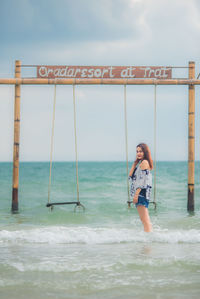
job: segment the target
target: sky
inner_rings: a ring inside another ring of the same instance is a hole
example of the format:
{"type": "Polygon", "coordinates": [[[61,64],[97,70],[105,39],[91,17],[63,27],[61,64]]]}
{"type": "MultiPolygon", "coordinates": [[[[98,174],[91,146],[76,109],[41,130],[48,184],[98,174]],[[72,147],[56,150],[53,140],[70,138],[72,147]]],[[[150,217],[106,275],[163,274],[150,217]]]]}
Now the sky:
{"type": "MultiPolygon", "coordinates": [[[[188,61],[196,61],[196,78],[200,71],[200,1],[195,0],[53,0],[0,0],[0,78],[10,78],[14,77],[15,60],[20,60],[25,65],[90,65],[107,66],[188,66],[188,61]]],[[[187,160],[188,152],[188,86],[157,86],[156,115],[156,136],[154,133],[154,86],[127,86],[128,157],[130,161],[135,160],[135,148],[138,143],[143,142],[148,144],[154,157],[156,151],[156,159],[162,161],[187,160]],[[156,137],[156,149],[153,145],[156,137]]],[[[80,161],[122,161],[126,159],[124,110],[124,86],[85,86],[76,86],[76,108],[78,156],[80,161]]],[[[49,161],[50,155],[54,91],[54,86],[33,86],[23,85],[21,91],[20,161],[49,161]]],[[[57,86],[53,161],[73,161],[75,157],[73,111],[73,99],[72,86],[57,86]]],[[[0,85],[0,161],[13,161],[14,92],[14,86],[0,85]]],[[[195,141],[195,159],[200,161],[200,87],[196,86],[195,141]]],[[[188,77],[187,69],[173,69],[173,77],[188,77]]],[[[35,68],[22,68],[22,77],[35,75],[35,68]]]]}

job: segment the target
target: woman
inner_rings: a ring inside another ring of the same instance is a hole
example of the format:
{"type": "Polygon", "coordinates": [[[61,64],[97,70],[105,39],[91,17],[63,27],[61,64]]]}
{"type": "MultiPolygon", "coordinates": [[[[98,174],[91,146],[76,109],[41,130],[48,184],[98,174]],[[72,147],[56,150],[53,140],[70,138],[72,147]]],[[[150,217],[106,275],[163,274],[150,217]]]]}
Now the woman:
{"type": "Polygon", "coordinates": [[[152,183],[152,176],[150,170],[154,169],[153,168],[153,163],[149,147],[143,143],[139,143],[136,148],[136,159],[131,168],[129,174],[129,178],[131,182],[131,197],[133,197],[133,202],[137,208],[140,218],[144,226],[144,232],[152,232],[152,227],[148,211],[148,207],[151,193],[152,183]]]}

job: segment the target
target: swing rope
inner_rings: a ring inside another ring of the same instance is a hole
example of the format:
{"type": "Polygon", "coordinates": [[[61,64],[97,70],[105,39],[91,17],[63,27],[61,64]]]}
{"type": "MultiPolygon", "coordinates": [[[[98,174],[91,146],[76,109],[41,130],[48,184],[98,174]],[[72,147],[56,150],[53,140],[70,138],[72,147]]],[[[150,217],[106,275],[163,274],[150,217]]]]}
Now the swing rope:
{"type": "Polygon", "coordinates": [[[76,205],[74,209],[74,211],[76,211],[76,207],[81,207],[83,210],[84,212],[85,208],[80,202],[79,199],[79,191],[78,172],[78,164],[77,145],[76,126],[76,116],[75,97],[75,87],[73,84],[73,96],[74,116],[74,125],[75,139],[75,143],[76,163],[76,168],[77,188],[77,201],[57,202],[50,202],[51,187],[51,183],[52,165],[53,150],[54,140],[54,134],[55,122],[55,118],[56,98],[56,86],[55,84],[54,90],[54,94],[53,111],[52,128],[51,141],[50,160],[49,182],[48,189],[48,202],[46,205],[46,207],[50,207],[50,209],[52,209],[54,205],[59,205],[74,204],[76,205]]]}
{"type": "Polygon", "coordinates": [[[56,99],[56,85],[54,85],[54,93],[53,110],[52,127],[51,142],[50,159],[50,166],[49,177],[48,194],[48,204],[50,204],[50,200],[51,186],[51,181],[52,165],[53,148],[54,140],[54,136],[55,120],[55,115],[56,99]]]}
{"type": "MultiPolygon", "coordinates": [[[[76,111],[75,90],[75,85],[73,85],[73,97],[74,119],[74,127],[75,147],[76,169],[76,174],[77,196],[77,202],[72,202],[54,203],[50,203],[51,184],[52,164],[53,149],[54,139],[55,117],[56,97],[56,96],[56,85],[54,85],[54,92],[53,111],[52,128],[51,141],[50,162],[49,180],[48,191],[48,202],[47,207],[52,207],[53,205],[68,204],[76,204],[83,207],[85,210],[84,205],[80,204],[79,195],[79,190],[78,169],[78,160],[77,139],[77,132],[76,134],[77,129],[76,124],[76,111]]],[[[127,186],[128,206],[129,208],[131,203],[130,199],[129,182],[128,159],[128,136],[127,115],[127,102],[126,89],[126,85],[124,85],[124,110],[125,132],[125,140],[126,156],[126,160],[127,182],[127,186]]],[[[156,110],[157,87],[155,84],[154,91],[154,198],[153,203],[156,210],[156,124],[157,126],[156,110]]]]}
{"type": "Polygon", "coordinates": [[[129,182],[129,177],[128,160],[128,134],[127,117],[127,102],[126,89],[126,85],[124,85],[124,118],[125,124],[124,122],[125,126],[125,141],[126,157],[126,163],[127,179],[127,193],[128,199],[127,204],[128,202],[128,206],[130,209],[130,199],[129,182]]]}
{"type": "Polygon", "coordinates": [[[79,188],[78,171],[78,158],[77,141],[77,135],[76,130],[77,132],[76,123],[76,110],[75,93],[75,85],[73,85],[73,99],[74,115],[74,129],[75,145],[75,150],[76,166],[76,178],[77,194],[77,199],[78,203],[80,203],[79,198],[79,188]]]}
{"type": "MultiPolygon", "coordinates": [[[[152,202],[150,202],[154,204],[154,208],[155,210],[157,205],[156,202],[156,140],[157,116],[157,110],[156,112],[157,105],[157,86],[155,83],[154,90],[154,197],[152,202]]],[[[125,129],[125,138],[126,156],[126,160],[127,178],[127,189],[128,199],[127,204],[128,202],[128,207],[130,208],[132,202],[130,200],[129,181],[128,162],[128,135],[127,120],[127,116],[126,91],[126,85],[124,85],[124,111],[125,129]]]]}
{"type": "Polygon", "coordinates": [[[157,124],[157,102],[156,104],[157,100],[157,86],[155,83],[154,88],[154,197],[153,202],[155,210],[156,208],[156,136],[157,130],[156,132],[157,124]]]}

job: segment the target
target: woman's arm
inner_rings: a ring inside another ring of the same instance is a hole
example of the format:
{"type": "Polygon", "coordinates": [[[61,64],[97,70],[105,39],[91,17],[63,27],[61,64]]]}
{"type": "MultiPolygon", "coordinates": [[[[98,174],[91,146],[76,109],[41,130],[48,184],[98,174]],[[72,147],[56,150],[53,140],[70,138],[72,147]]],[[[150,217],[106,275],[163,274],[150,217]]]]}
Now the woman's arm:
{"type": "Polygon", "coordinates": [[[134,166],[134,162],[130,170],[129,175],[131,177],[133,173],[135,167],[134,166]]]}
{"type": "Polygon", "coordinates": [[[133,202],[134,204],[138,202],[138,197],[141,190],[141,188],[138,188],[135,193],[133,198],[133,202]]]}
{"type": "Polygon", "coordinates": [[[143,160],[141,164],[140,165],[141,169],[144,170],[148,169],[149,170],[150,169],[149,162],[147,160],[143,160]]]}

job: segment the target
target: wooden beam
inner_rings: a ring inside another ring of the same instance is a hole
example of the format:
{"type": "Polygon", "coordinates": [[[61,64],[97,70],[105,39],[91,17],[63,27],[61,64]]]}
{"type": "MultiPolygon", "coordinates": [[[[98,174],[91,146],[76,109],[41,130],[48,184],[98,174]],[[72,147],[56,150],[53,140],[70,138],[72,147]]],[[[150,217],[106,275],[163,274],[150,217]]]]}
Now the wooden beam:
{"type": "Polygon", "coordinates": [[[27,78],[0,78],[0,84],[15,85],[70,85],[123,85],[192,85],[200,85],[200,79],[165,79],[83,79],[74,78],[68,79],[49,79],[27,78]]]}

